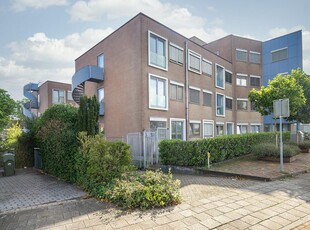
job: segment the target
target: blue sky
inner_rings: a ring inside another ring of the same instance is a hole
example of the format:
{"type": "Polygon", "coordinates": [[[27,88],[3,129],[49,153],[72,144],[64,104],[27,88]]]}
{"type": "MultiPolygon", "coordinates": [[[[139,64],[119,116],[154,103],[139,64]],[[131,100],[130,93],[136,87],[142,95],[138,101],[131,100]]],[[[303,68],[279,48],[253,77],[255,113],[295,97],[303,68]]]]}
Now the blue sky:
{"type": "Polygon", "coordinates": [[[303,66],[306,73],[310,74],[310,18],[309,14],[310,0],[247,0],[194,0],[190,1],[180,0],[86,0],[75,1],[71,0],[0,0],[0,26],[1,30],[0,43],[0,87],[6,90],[14,99],[19,100],[23,98],[23,86],[29,82],[42,83],[49,80],[71,83],[71,78],[74,73],[74,60],[83,53],[138,13],[142,12],[173,29],[187,37],[196,36],[207,42],[232,34],[251,38],[263,41],[291,32],[303,29],[303,66]]]}

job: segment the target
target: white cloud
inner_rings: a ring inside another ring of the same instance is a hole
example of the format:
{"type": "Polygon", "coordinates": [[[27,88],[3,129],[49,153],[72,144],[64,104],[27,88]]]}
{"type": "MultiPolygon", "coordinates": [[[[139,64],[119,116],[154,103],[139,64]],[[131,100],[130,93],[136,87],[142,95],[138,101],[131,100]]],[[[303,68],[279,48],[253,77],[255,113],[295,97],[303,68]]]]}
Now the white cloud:
{"type": "Polygon", "coordinates": [[[293,32],[300,30],[302,30],[302,42],[303,42],[302,46],[303,50],[303,69],[305,73],[310,74],[310,31],[309,31],[305,28],[303,26],[299,25],[291,28],[274,28],[269,31],[269,35],[273,38],[287,34],[293,32]]]}
{"type": "Polygon", "coordinates": [[[37,33],[23,41],[19,42],[14,42],[9,45],[12,55],[8,58],[0,57],[0,77],[1,87],[8,91],[14,99],[21,99],[23,86],[29,82],[39,82],[43,83],[47,80],[51,80],[71,83],[71,78],[74,73],[74,60],[84,52],[89,49],[113,31],[110,27],[104,30],[94,29],[90,28],[81,33],[77,33],[71,34],[61,39],[49,38],[45,33],[37,33]]]}
{"type": "Polygon", "coordinates": [[[12,4],[12,6],[13,10],[18,12],[23,11],[29,8],[40,9],[47,8],[53,6],[61,6],[66,5],[68,4],[68,0],[14,0],[12,4]]]}

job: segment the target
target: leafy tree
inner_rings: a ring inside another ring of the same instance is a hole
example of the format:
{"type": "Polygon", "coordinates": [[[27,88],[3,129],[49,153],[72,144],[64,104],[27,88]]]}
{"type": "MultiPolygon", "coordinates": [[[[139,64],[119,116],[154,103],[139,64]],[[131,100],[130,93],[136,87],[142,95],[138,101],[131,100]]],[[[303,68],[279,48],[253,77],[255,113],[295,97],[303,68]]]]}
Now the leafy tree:
{"type": "MultiPolygon", "coordinates": [[[[269,81],[267,87],[262,86],[259,90],[252,89],[249,94],[249,100],[254,103],[254,109],[259,112],[263,115],[270,115],[273,111],[273,101],[279,99],[285,98],[289,98],[290,104],[290,117],[287,118],[288,121],[303,121],[300,112],[302,108],[308,109],[310,108],[305,108],[308,100],[310,104],[310,97],[307,101],[305,95],[310,95],[310,84],[309,79],[305,77],[306,75],[298,69],[292,71],[290,75],[283,76],[279,74],[272,80],[269,81]],[[308,89],[303,87],[303,84],[307,85],[308,89]],[[305,90],[308,90],[305,94],[305,90]]],[[[304,116],[310,118],[309,113],[304,116]]]]}
{"type": "Polygon", "coordinates": [[[20,124],[17,121],[16,123],[12,123],[12,124],[6,131],[6,138],[4,142],[4,148],[6,149],[10,149],[14,148],[15,149],[17,145],[17,142],[20,135],[21,137],[22,131],[20,124]]]}
{"type": "Polygon", "coordinates": [[[16,106],[16,104],[15,102],[6,91],[0,88],[0,131],[4,129],[5,126],[7,126],[10,120],[10,115],[12,115],[15,110],[16,106]]]}
{"type": "Polygon", "coordinates": [[[79,131],[83,131],[87,132],[88,135],[93,135],[91,136],[98,134],[99,130],[99,122],[98,124],[99,116],[99,104],[97,99],[96,96],[89,98],[85,96],[82,96],[80,100],[80,105],[78,113],[78,121],[79,131]]]}

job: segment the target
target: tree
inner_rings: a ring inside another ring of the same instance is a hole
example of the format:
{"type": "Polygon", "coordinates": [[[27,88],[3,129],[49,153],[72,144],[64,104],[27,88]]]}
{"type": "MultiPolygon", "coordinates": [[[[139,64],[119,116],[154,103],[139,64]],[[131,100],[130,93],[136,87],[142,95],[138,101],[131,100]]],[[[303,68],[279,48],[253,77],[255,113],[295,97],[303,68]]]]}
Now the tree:
{"type": "Polygon", "coordinates": [[[272,80],[269,81],[267,87],[262,86],[259,90],[252,89],[249,94],[249,100],[254,103],[254,109],[259,112],[263,115],[270,115],[273,111],[273,101],[278,99],[289,98],[290,104],[290,117],[287,118],[288,121],[298,121],[302,122],[307,119],[310,119],[310,113],[302,115],[300,114],[302,109],[310,110],[306,108],[307,100],[310,104],[310,81],[308,77],[299,69],[292,71],[290,75],[283,76],[279,74],[272,80]],[[305,95],[309,95],[309,100],[306,99],[305,95]]]}
{"type": "Polygon", "coordinates": [[[12,115],[16,108],[16,104],[15,102],[6,91],[0,88],[0,131],[2,131],[3,130],[5,126],[7,126],[10,120],[10,115],[12,115]]]}
{"type": "Polygon", "coordinates": [[[4,142],[4,148],[8,150],[9,149],[15,149],[17,145],[18,138],[21,136],[22,132],[22,130],[20,125],[17,121],[16,123],[12,123],[12,124],[6,131],[6,138],[4,142]]]}
{"type": "Polygon", "coordinates": [[[88,135],[94,135],[98,134],[99,130],[99,122],[98,124],[99,116],[99,104],[97,99],[96,96],[89,98],[85,96],[84,96],[80,98],[80,104],[78,114],[78,121],[79,131],[83,131],[87,132],[88,135]]]}

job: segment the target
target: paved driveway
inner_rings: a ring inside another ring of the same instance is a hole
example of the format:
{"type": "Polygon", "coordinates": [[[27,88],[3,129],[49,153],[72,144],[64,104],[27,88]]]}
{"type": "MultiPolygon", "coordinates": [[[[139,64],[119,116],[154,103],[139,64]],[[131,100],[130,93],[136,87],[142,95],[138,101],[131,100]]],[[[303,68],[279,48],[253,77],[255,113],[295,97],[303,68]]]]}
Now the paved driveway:
{"type": "Polygon", "coordinates": [[[78,188],[62,181],[54,177],[47,175],[42,174],[38,171],[31,169],[16,170],[16,175],[7,177],[0,176],[0,213],[11,211],[17,209],[30,208],[35,206],[53,202],[55,202],[73,199],[84,196],[86,194],[78,188]]]}

